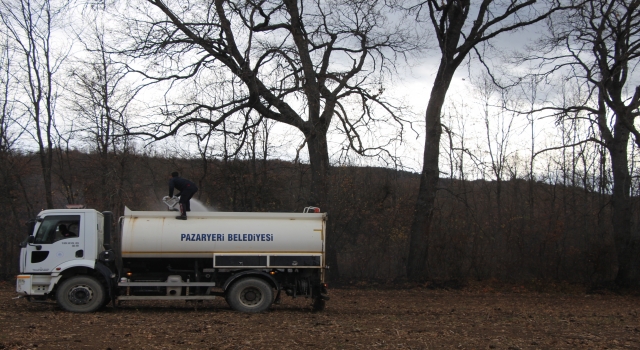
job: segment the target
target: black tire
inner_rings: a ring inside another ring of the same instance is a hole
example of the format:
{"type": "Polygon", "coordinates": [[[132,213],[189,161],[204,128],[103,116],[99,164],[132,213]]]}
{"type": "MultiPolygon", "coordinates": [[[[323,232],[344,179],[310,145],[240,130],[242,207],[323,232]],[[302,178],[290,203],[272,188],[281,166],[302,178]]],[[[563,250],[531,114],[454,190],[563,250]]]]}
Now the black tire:
{"type": "Polygon", "coordinates": [[[230,307],[239,312],[258,313],[266,311],[271,305],[273,301],[273,291],[270,285],[262,279],[256,278],[245,278],[234,283],[227,291],[225,298],[230,307]]]}
{"type": "Polygon", "coordinates": [[[318,297],[314,298],[312,306],[312,311],[315,312],[319,312],[324,311],[325,307],[325,300],[321,297],[318,297]]]}
{"type": "Polygon", "coordinates": [[[82,313],[94,312],[104,305],[106,295],[104,286],[95,278],[87,276],[76,276],[63,281],[58,288],[56,295],[57,301],[60,307],[66,311],[82,313]]]}

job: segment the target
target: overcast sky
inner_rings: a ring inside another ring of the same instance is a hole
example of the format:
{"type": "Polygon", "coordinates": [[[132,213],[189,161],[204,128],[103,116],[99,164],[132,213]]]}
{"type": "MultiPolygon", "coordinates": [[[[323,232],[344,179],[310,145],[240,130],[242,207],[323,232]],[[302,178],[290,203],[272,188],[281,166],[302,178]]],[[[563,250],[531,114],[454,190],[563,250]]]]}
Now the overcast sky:
{"type": "MultiPolygon", "coordinates": [[[[474,54],[457,70],[448,93],[449,104],[445,107],[445,113],[460,115],[461,120],[444,118],[445,125],[450,128],[457,141],[462,143],[472,151],[479,161],[486,162],[491,153],[495,153],[492,147],[504,146],[504,133],[508,132],[510,137],[506,146],[502,151],[514,157],[526,158],[531,152],[531,130],[526,116],[500,113],[497,108],[490,108],[489,113],[490,118],[486,119],[482,100],[472,83],[483,71],[474,54]]],[[[409,62],[398,64],[398,74],[393,76],[387,83],[385,94],[402,101],[408,106],[413,114],[405,117],[413,121],[413,130],[407,125],[403,144],[396,144],[392,153],[400,157],[400,163],[408,170],[419,171],[424,144],[423,119],[440,56],[438,49],[432,49],[414,57],[409,56],[409,62]]],[[[505,33],[493,39],[491,43],[495,48],[486,59],[500,80],[500,69],[510,72],[520,71],[524,67],[510,67],[502,58],[514,50],[522,50],[543,31],[543,25],[536,25],[517,32],[505,33]]],[[[272,157],[292,160],[296,155],[296,149],[303,143],[303,138],[299,131],[280,124],[275,130],[277,137],[270,138],[274,144],[272,157]]],[[[535,122],[536,150],[551,146],[558,143],[558,131],[552,119],[542,119],[535,122]]],[[[160,105],[162,95],[157,92],[162,90],[154,86],[143,91],[138,97],[138,102],[132,114],[144,115],[151,109],[160,105]]],[[[153,143],[154,147],[179,152],[193,152],[195,147],[183,138],[171,139],[153,143]]],[[[345,160],[339,158],[342,136],[335,136],[330,140],[331,153],[334,161],[345,160]]],[[[350,158],[355,164],[389,166],[393,164],[354,157],[350,158]]],[[[83,46],[77,40],[72,47],[76,60],[84,57],[83,46]]],[[[66,47],[75,33],[70,32],[65,36],[57,36],[56,43],[66,47]]],[[[490,104],[500,104],[497,94],[490,99],[490,104]]],[[[74,25],[77,33],[83,29],[78,27],[82,21],[71,21],[74,25]]],[[[380,130],[378,135],[372,135],[373,138],[384,137],[385,130],[380,130]]],[[[122,24],[116,21],[110,21],[110,25],[118,27],[122,24]]],[[[299,154],[306,160],[306,150],[299,154]]],[[[70,115],[66,112],[59,115],[70,115]]]]}

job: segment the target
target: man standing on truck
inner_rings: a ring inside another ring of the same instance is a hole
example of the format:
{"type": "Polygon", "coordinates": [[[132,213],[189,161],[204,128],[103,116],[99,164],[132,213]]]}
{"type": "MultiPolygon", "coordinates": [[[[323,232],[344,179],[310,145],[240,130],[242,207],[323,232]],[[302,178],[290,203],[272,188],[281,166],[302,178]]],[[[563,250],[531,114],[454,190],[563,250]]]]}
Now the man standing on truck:
{"type": "Polygon", "coordinates": [[[169,197],[173,197],[174,188],[181,192],[176,195],[180,197],[179,201],[180,209],[180,216],[177,216],[176,219],[187,220],[186,212],[190,210],[190,200],[195,193],[196,193],[198,189],[194,183],[186,179],[180,177],[178,172],[173,172],[169,181],[169,197]]]}

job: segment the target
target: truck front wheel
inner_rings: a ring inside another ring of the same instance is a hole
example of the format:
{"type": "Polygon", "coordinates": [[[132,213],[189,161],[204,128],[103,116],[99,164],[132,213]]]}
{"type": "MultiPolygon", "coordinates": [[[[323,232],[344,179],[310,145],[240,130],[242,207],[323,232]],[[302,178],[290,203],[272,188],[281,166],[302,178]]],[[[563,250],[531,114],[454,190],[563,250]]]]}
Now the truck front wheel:
{"type": "Polygon", "coordinates": [[[58,288],[56,295],[57,301],[61,308],[67,311],[73,312],[86,313],[95,311],[103,305],[105,297],[105,291],[103,286],[99,281],[92,277],[86,276],[75,276],[63,281],[58,288]]]}
{"type": "Polygon", "coordinates": [[[234,310],[242,312],[257,313],[265,311],[270,307],[273,301],[273,291],[270,285],[266,282],[258,278],[245,278],[235,283],[228,289],[226,297],[227,302],[234,310]]]}

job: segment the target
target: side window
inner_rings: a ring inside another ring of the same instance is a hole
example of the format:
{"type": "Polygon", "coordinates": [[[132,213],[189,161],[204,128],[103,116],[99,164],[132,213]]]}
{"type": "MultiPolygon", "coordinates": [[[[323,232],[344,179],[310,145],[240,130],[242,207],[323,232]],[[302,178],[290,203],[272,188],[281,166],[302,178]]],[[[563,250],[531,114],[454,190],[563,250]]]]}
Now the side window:
{"type": "Polygon", "coordinates": [[[78,237],[80,233],[80,215],[57,215],[55,216],[48,216],[44,218],[35,236],[35,243],[40,244],[49,244],[61,240],[69,238],[78,237]]]}

